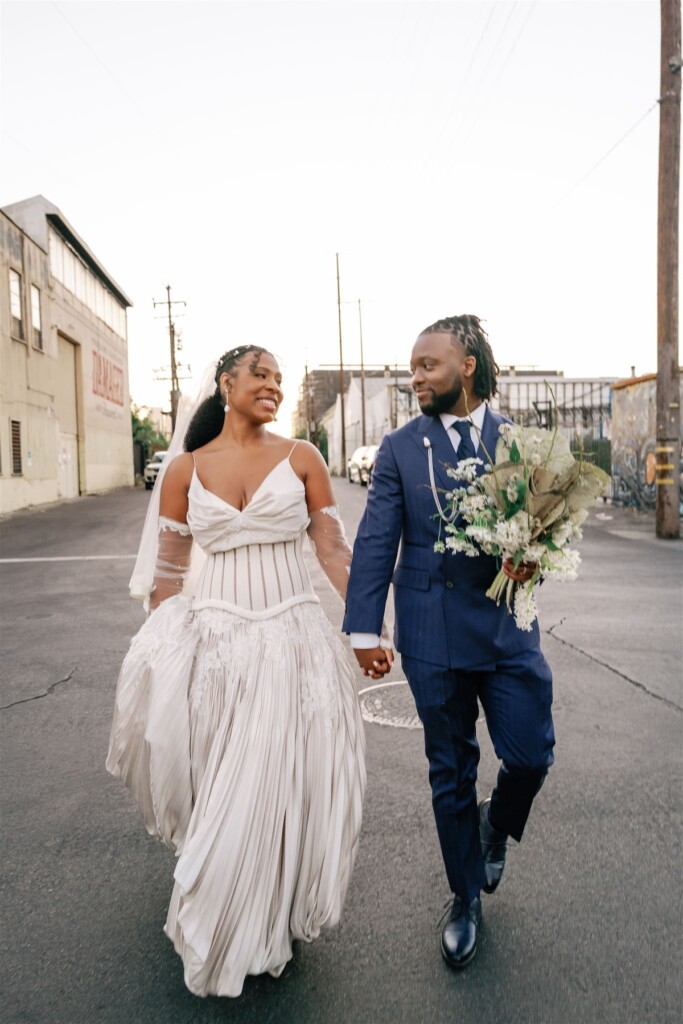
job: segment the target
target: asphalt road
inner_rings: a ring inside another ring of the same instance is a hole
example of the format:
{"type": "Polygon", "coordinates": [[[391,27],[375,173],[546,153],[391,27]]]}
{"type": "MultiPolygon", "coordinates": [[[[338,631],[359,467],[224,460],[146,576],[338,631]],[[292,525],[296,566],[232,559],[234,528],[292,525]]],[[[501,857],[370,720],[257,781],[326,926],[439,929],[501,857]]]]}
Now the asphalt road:
{"type": "MultiPolygon", "coordinates": [[[[543,645],[555,673],[556,763],[537,801],[523,843],[511,849],[504,881],[496,895],[485,898],[481,950],[467,971],[453,974],[440,960],[438,921],[448,894],[433,824],[420,730],[367,724],[369,785],[360,850],[342,924],[310,946],[299,946],[281,979],[250,978],[239,1000],[195,998],[184,988],[180,961],[162,932],[173,872],[172,854],[147,835],[129,793],[103,770],[117,669],[143,614],[125,589],[149,493],[139,488],[7,516],[0,524],[2,588],[1,729],[3,842],[2,1017],[9,1024],[184,1024],[190,1022],[333,1024],[376,1022],[498,1024],[661,1024],[681,1020],[681,885],[683,698],[681,691],[682,543],[655,541],[652,518],[604,506],[588,520],[580,581],[570,585],[546,584],[541,593],[543,645]]],[[[349,533],[353,533],[367,492],[338,480],[336,487],[349,533]]],[[[491,787],[497,767],[482,725],[481,787],[491,787]]],[[[324,605],[335,623],[341,619],[340,601],[325,590],[324,605]]],[[[399,662],[391,678],[402,679],[399,662]]],[[[407,701],[404,686],[393,691],[407,701]]]]}

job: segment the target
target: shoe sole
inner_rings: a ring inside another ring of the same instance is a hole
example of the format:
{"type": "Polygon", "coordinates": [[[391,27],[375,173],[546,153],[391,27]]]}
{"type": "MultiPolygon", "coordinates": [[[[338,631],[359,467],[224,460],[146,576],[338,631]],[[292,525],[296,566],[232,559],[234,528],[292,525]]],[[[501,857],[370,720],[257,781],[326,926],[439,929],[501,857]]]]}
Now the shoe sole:
{"type": "Polygon", "coordinates": [[[458,962],[453,961],[447,954],[442,943],[441,944],[441,948],[442,956],[448,966],[455,970],[459,970],[463,969],[469,965],[477,952],[477,946],[476,944],[470,954],[464,959],[458,962]]]}

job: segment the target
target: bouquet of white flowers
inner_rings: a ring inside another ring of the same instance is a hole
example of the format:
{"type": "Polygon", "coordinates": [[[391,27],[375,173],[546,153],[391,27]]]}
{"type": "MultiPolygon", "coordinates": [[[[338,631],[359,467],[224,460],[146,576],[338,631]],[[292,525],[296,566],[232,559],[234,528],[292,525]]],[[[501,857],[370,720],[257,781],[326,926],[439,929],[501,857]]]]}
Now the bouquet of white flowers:
{"type": "Polygon", "coordinates": [[[435,543],[434,548],[438,553],[459,552],[475,557],[481,552],[501,558],[502,566],[486,594],[498,604],[504,596],[519,628],[530,632],[537,613],[534,586],[542,577],[564,581],[576,579],[580,556],[569,544],[582,536],[581,527],[588,510],[607,489],[610,479],[604,471],[582,458],[574,458],[566,438],[548,430],[507,424],[501,427],[494,459],[484,450],[491,463],[482,475],[477,475],[477,466],[484,464],[482,459],[465,459],[446,471],[459,485],[446,493],[444,514],[446,538],[435,543]]]}

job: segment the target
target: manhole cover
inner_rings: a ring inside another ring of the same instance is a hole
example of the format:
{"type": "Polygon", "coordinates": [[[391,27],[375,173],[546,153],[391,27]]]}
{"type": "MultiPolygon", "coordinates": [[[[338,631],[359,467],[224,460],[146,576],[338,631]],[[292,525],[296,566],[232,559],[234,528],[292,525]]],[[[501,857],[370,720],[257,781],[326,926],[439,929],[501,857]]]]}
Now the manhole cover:
{"type": "Polygon", "coordinates": [[[412,729],[421,729],[422,725],[416,711],[414,701],[406,680],[379,684],[365,688],[359,692],[360,704],[362,716],[365,721],[377,724],[412,729]]]}

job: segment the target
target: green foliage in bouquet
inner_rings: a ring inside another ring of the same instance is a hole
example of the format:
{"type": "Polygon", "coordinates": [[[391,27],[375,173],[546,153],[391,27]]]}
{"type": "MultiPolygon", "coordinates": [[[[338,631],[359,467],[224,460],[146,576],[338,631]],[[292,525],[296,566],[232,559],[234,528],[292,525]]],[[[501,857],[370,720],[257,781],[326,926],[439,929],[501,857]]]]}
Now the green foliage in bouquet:
{"type": "Polygon", "coordinates": [[[540,578],[575,579],[580,558],[569,542],[582,538],[581,527],[588,510],[609,487],[610,478],[604,471],[582,458],[577,459],[571,452],[567,439],[551,430],[507,424],[501,427],[494,460],[479,441],[491,464],[478,476],[476,466],[483,464],[481,459],[465,459],[446,471],[458,484],[446,497],[446,540],[438,539],[435,551],[461,552],[473,558],[481,552],[498,557],[508,567],[508,572],[501,568],[486,594],[498,603],[505,597],[508,609],[513,610],[520,629],[530,630],[537,613],[533,589],[540,578]],[[513,579],[516,570],[526,578],[513,579]]]}

